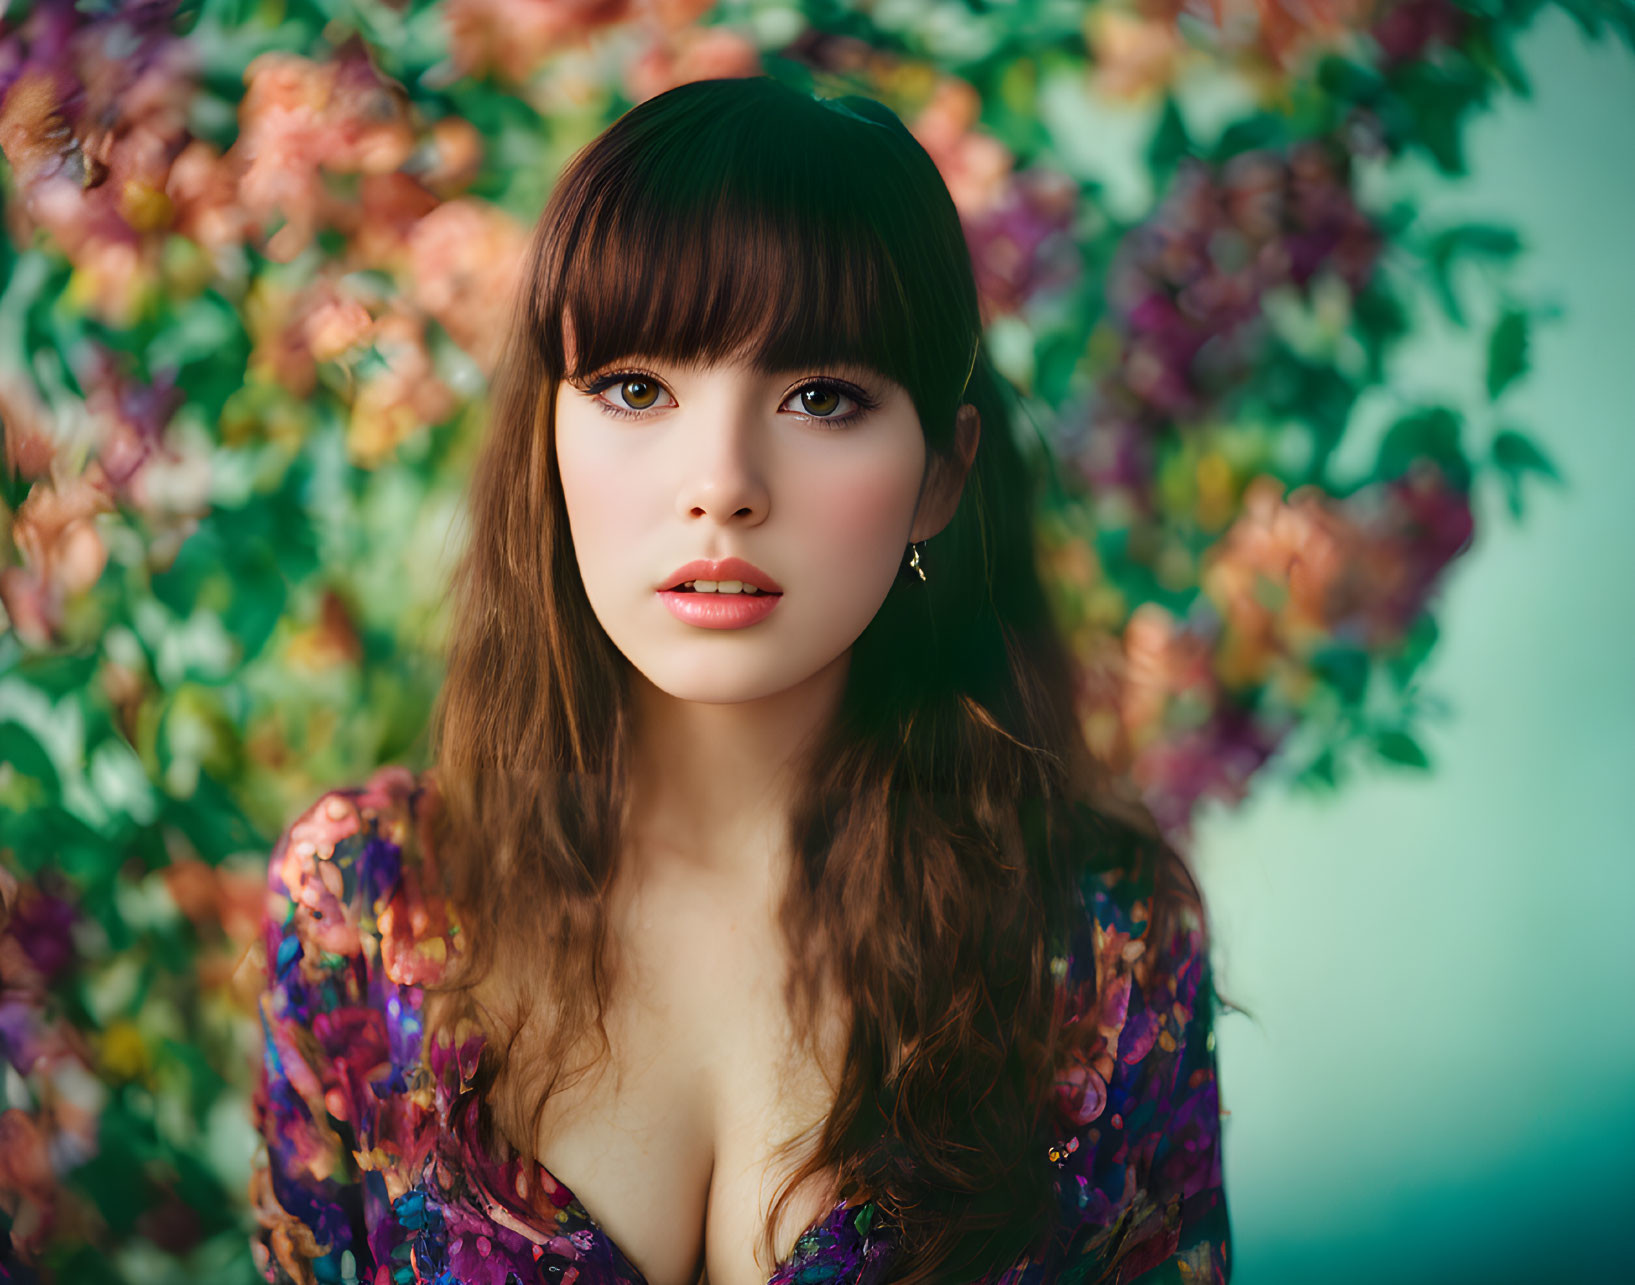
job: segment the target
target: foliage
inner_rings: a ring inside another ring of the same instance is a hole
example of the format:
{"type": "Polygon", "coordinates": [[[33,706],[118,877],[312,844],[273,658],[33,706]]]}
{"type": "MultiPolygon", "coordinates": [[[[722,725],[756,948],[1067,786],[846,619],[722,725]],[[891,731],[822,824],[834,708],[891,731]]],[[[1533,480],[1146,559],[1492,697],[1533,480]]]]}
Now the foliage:
{"type": "MultiPolygon", "coordinates": [[[[824,94],[869,93],[898,110],[941,168],[966,225],[992,351],[1020,394],[1040,487],[1039,553],[1061,621],[1082,660],[1081,715],[1094,749],[1133,780],[1178,837],[1204,800],[1237,801],[1269,766],[1297,784],[1333,787],[1356,748],[1405,767],[1429,766],[1414,730],[1434,705],[1414,680],[1436,640],[1434,593],[1474,535],[1473,488],[1496,484],[1518,517],[1527,480],[1557,478],[1549,458],[1507,414],[1544,309],[1511,293],[1503,275],[1524,249],[1505,226],[1440,223],[1408,201],[1374,209],[1364,180],[1418,162],[1456,180],[1466,123],[1498,95],[1530,92],[1513,47],[1542,0],[1325,0],[1309,5],[940,0],[848,5],[831,0],[438,0],[80,0],[8,6],[0,26],[0,140],[6,237],[0,240],[0,411],[6,455],[0,570],[0,1051],[0,1280],[256,1279],[244,1232],[262,880],[267,837],[320,792],[388,760],[414,760],[438,677],[443,575],[461,535],[461,487],[482,422],[504,298],[528,230],[564,160],[630,105],[692,78],[765,72],[824,94]],[[1425,326],[1427,303],[1481,346],[1488,411],[1466,418],[1459,399],[1396,405],[1363,472],[1336,465],[1374,407],[1391,406],[1391,358],[1425,326]]],[[[1635,43],[1630,0],[1562,0],[1585,33],[1635,43]]]]}

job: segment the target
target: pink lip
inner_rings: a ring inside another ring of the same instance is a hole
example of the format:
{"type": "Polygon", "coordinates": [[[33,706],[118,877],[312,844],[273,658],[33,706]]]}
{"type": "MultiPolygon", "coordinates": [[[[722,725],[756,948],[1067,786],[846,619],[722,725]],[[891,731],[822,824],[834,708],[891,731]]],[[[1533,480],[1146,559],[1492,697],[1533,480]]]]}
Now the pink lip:
{"type": "Polygon", "coordinates": [[[765,593],[752,595],[704,593],[661,590],[658,595],[672,614],[685,623],[709,629],[738,629],[757,623],[767,617],[781,600],[781,594],[765,593]]]}
{"type": "Polygon", "coordinates": [[[736,556],[718,560],[694,560],[679,567],[658,587],[661,592],[675,589],[685,582],[702,579],[711,581],[736,580],[752,585],[764,593],[782,594],[781,585],[753,564],[736,556]]]}

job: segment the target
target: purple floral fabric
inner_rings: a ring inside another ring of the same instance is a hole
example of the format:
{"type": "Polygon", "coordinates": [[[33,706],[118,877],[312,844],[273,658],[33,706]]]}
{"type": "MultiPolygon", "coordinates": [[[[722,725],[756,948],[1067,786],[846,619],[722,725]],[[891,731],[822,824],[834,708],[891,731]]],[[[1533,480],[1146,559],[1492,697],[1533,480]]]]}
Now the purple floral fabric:
{"type": "MultiPolygon", "coordinates": [[[[268,1282],[362,1282],[368,1285],[645,1285],[642,1276],[569,1189],[531,1157],[493,1155],[477,1138],[474,1078],[483,1036],[474,1030],[424,1039],[421,985],[437,977],[458,945],[459,924],[440,898],[426,827],[428,783],[403,767],[382,767],[363,785],[330,791],[280,835],[269,861],[265,941],[268,979],[259,1004],[265,1048],[253,1111],[265,1144],[252,1176],[256,1262],[268,1282]]],[[[1080,1019],[1098,1024],[1091,1056],[1063,1071],[1054,1107],[1062,1133],[1039,1160],[1055,1170],[1063,1217],[1056,1238],[981,1285],[1227,1280],[1230,1237],[1221,1182],[1219,1111],[1208,964],[1190,930],[1158,952],[1143,937],[1148,901],[1129,885],[1098,875],[1086,887],[1084,922],[1057,967],[1071,988],[1080,1019]]],[[[768,1285],[871,1285],[889,1279],[893,1240],[872,1205],[841,1202],[800,1236],[768,1285]]]]}

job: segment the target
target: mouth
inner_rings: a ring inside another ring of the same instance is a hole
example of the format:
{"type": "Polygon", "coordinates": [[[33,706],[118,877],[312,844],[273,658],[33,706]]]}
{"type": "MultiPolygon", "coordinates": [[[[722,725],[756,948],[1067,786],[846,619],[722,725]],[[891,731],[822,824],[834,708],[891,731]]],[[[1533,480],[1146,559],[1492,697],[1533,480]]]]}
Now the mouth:
{"type": "Polygon", "coordinates": [[[682,593],[690,594],[700,593],[712,596],[752,596],[781,597],[782,593],[772,593],[758,589],[755,585],[739,582],[704,582],[707,587],[700,589],[695,581],[687,581],[659,592],[682,593]]]}
{"type": "Polygon", "coordinates": [[[657,591],[657,596],[671,615],[686,625],[709,630],[735,630],[757,625],[772,614],[783,596],[781,592],[759,592],[753,586],[741,585],[734,590],[729,582],[727,588],[700,588],[696,582],[683,582],[674,588],[657,591]]]}
{"type": "Polygon", "coordinates": [[[721,559],[696,559],[675,569],[659,589],[660,593],[687,593],[781,597],[782,587],[772,577],[747,560],[735,556],[721,559]]]}

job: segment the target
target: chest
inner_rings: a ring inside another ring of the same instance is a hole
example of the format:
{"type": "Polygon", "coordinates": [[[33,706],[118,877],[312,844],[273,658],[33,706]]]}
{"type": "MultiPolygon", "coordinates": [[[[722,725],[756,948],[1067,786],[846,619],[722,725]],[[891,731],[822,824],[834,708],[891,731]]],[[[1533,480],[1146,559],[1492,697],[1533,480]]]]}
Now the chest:
{"type": "Polygon", "coordinates": [[[742,897],[659,888],[622,906],[613,919],[619,959],[605,1017],[610,1055],[592,1039],[581,1052],[589,1070],[546,1100],[533,1151],[545,1168],[570,1187],[598,1224],[653,1285],[764,1285],[778,1262],[788,1257],[800,1232],[828,1212],[838,1198],[832,1177],[797,1187],[773,1233],[774,1259],[758,1246],[776,1192],[808,1152],[813,1135],[833,1105],[846,1032],[838,1003],[825,1003],[815,1052],[800,1039],[784,996],[785,954],[781,937],[764,905],[742,897]]]}

